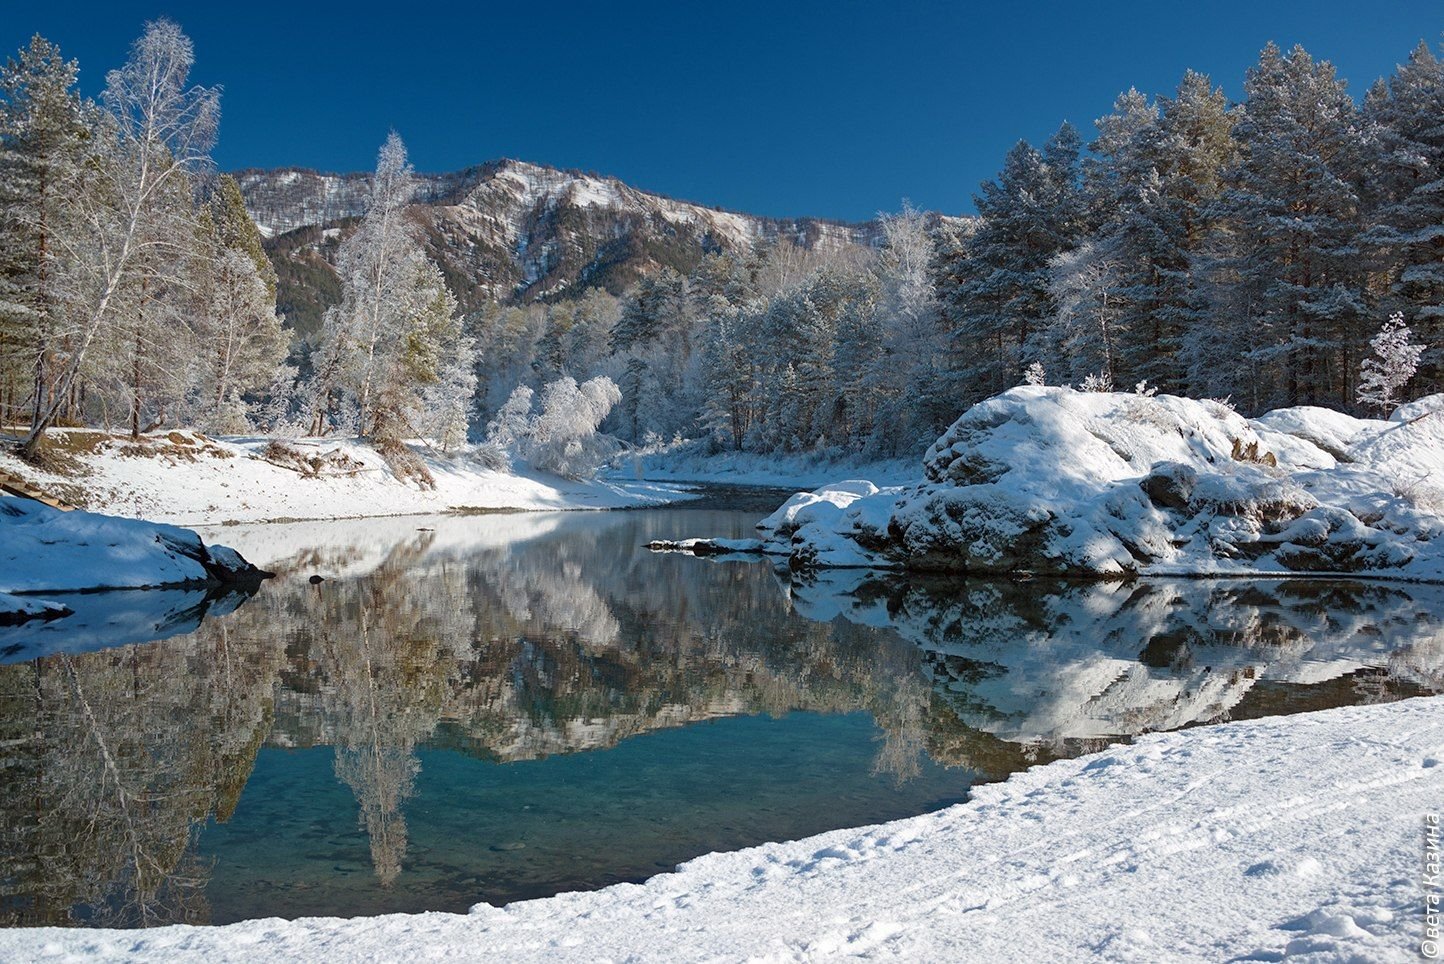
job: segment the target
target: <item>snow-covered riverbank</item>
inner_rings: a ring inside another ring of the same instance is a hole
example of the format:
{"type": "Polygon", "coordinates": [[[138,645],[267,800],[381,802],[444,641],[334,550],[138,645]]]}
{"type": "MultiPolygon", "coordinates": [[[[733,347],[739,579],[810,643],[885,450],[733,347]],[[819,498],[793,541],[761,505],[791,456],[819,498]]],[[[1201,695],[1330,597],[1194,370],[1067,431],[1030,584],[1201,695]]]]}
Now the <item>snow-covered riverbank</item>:
{"type": "Polygon", "coordinates": [[[481,904],[468,915],[430,914],[351,919],[257,920],[219,928],[170,927],[141,932],[41,929],[0,931],[0,957],[15,960],[391,960],[440,958],[509,960],[809,960],[865,956],[904,960],[1166,960],[1281,959],[1401,961],[1416,958],[1424,932],[1425,821],[1444,797],[1444,699],[1423,698],[1153,735],[1096,755],[1051,764],[977,790],[971,802],[917,818],[697,859],[651,881],[494,908],[481,904]]]}
{"type": "Polygon", "coordinates": [[[422,514],[472,510],[527,510],[594,509],[645,506],[686,498],[685,486],[620,480],[579,481],[530,470],[499,471],[464,456],[448,457],[420,448],[413,451],[432,481],[402,477],[375,449],[356,440],[213,439],[186,431],[149,435],[138,442],[89,430],[56,430],[51,442],[66,466],[64,472],[39,470],[6,453],[0,454],[0,469],[83,508],[133,518],[187,525],[422,514]]]}

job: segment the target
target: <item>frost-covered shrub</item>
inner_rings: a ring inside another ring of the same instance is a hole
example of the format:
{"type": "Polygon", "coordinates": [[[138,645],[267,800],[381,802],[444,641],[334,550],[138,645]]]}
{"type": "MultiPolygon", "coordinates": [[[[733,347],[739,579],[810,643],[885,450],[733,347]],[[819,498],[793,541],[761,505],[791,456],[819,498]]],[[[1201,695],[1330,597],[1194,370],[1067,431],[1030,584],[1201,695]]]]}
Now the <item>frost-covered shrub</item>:
{"type": "Polygon", "coordinates": [[[621,448],[616,440],[597,431],[611,410],[621,399],[621,392],[610,378],[599,376],[579,385],[573,378],[564,377],[546,385],[542,392],[540,413],[533,413],[533,391],[525,386],[518,387],[488,427],[488,442],[500,449],[510,449],[525,458],[533,467],[571,478],[589,477],[621,448]]]}
{"type": "Polygon", "coordinates": [[[510,455],[505,447],[489,440],[461,449],[457,454],[458,460],[482,469],[501,472],[509,470],[511,465],[510,455]]]}
{"type": "Polygon", "coordinates": [[[487,428],[487,441],[504,448],[514,445],[528,435],[533,417],[532,413],[534,393],[532,389],[525,385],[519,385],[497,413],[496,417],[489,422],[487,428]]]}

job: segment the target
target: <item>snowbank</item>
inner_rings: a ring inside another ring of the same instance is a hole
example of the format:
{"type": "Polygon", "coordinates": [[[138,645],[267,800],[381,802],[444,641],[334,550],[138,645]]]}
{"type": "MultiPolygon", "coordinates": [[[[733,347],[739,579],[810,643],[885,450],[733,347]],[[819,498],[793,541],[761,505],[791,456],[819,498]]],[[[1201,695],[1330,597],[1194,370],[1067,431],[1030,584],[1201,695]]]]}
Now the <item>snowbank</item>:
{"type": "Polygon", "coordinates": [[[351,919],[259,920],[217,928],[179,926],[143,931],[41,929],[0,931],[0,957],[30,960],[387,960],[451,957],[517,961],[761,959],[785,961],[878,956],[906,960],[1004,960],[1081,959],[1209,961],[1311,955],[1313,960],[1415,960],[1423,931],[1424,820],[1444,796],[1444,702],[1428,698],[1145,736],[1133,745],[1041,767],[975,790],[971,802],[919,817],[693,860],[642,885],[623,885],[496,908],[480,904],[467,915],[432,914],[351,919]]]}
{"type": "Polygon", "coordinates": [[[0,592],[23,593],[196,586],[254,580],[267,576],[224,545],[207,547],[195,532],[183,528],[80,511],[65,512],[26,498],[0,498],[0,592]]]}
{"type": "Polygon", "coordinates": [[[1389,421],[1362,420],[1320,408],[1290,408],[1250,421],[1219,402],[1024,386],[978,404],[957,420],[926,454],[922,482],[883,490],[853,481],[798,496],[759,525],[763,551],[787,556],[794,568],[857,566],[995,574],[1021,571],[1060,575],[1357,573],[1429,580],[1444,576],[1444,396],[1415,402],[1389,421]]]}
{"type": "Polygon", "coordinates": [[[399,473],[374,448],[356,439],[304,439],[279,441],[267,438],[214,439],[197,433],[176,431],[146,436],[137,442],[91,430],[55,430],[51,443],[67,466],[63,473],[39,470],[9,454],[0,454],[0,469],[82,508],[184,525],[427,514],[469,510],[613,508],[654,504],[687,498],[684,486],[618,481],[575,481],[533,471],[502,472],[463,454],[448,457],[417,447],[415,463],[429,473],[434,485],[406,472],[399,473]]]}
{"type": "MultiPolygon", "coordinates": [[[[255,584],[268,575],[225,546],[207,546],[195,532],[187,529],[81,511],[65,512],[29,499],[2,497],[0,501],[0,622],[17,623],[32,617],[51,619],[63,616],[63,631],[50,626],[25,628],[30,633],[54,631],[63,635],[82,621],[101,630],[108,620],[93,600],[71,600],[65,604],[21,597],[13,594],[92,592],[101,589],[201,588],[255,584]],[[89,618],[72,622],[77,608],[90,613],[89,618]]],[[[139,605],[146,614],[141,621],[172,623],[173,604],[156,611],[154,599],[139,605]]],[[[0,641],[13,650],[17,631],[8,629],[0,641]]],[[[132,610],[137,607],[128,601],[120,608],[132,610]]],[[[196,601],[180,608],[194,610],[196,601]]],[[[136,620],[121,620],[127,627],[136,620]]]]}

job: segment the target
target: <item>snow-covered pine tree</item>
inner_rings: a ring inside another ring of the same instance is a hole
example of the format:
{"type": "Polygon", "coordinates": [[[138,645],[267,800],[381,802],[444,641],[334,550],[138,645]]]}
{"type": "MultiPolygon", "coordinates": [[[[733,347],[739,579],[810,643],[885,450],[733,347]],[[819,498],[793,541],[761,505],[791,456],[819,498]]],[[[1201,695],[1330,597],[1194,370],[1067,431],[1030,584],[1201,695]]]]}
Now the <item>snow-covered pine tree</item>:
{"type": "Polygon", "coordinates": [[[1277,404],[1348,403],[1361,342],[1363,266],[1358,255],[1359,205],[1357,182],[1361,168],[1361,142],[1356,106],[1330,63],[1315,60],[1299,46],[1284,54],[1270,43],[1246,76],[1247,99],[1234,132],[1242,156],[1230,172],[1220,206],[1232,235],[1233,259],[1222,268],[1228,275],[1223,301],[1214,307],[1221,317],[1230,317],[1254,343],[1219,364],[1240,365],[1245,351],[1263,376],[1250,379],[1255,395],[1249,399],[1254,408],[1277,404]]]}
{"type": "Polygon", "coordinates": [[[288,344],[275,308],[276,275],[261,246],[261,235],[244,207],[238,184],[228,174],[219,177],[197,233],[202,257],[196,258],[196,304],[190,322],[197,359],[194,416],[197,423],[212,432],[241,432],[252,428],[245,396],[265,390],[274,382],[288,344]]]}
{"type": "Polygon", "coordinates": [[[953,338],[950,374],[955,396],[963,405],[1014,385],[1039,332],[1054,315],[1055,308],[1048,290],[1049,264],[1057,254],[1075,247],[1084,232],[1082,198],[1078,183],[1079,138],[1075,129],[1066,123],[1041,151],[1021,141],[1008,154],[998,179],[984,182],[974,200],[981,220],[966,243],[965,257],[952,261],[949,276],[940,279],[940,295],[953,338]]]}
{"type": "Polygon", "coordinates": [[[704,338],[700,378],[704,386],[701,424],[713,437],[734,450],[741,451],[749,431],[760,414],[759,375],[753,332],[758,323],[757,313],[731,306],[720,294],[706,310],[709,321],[704,338]]]}
{"type": "Polygon", "coordinates": [[[1381,303],[1386,311],[1404,311],[1426,347],[1417,378],[1420,388],[1427,392],[1444,391],[1444,120],[1444,61],[1422,42],[1389,79],[1378,82],[1366,95],[1363,111],[1372,140],[1367,185],[1371,206],[1364,243],[1375,252],[1375,265],[1386,276],[1388,289],[1381,303]]]}
{"type": "Polygon", "coordinates": [[[1218,244],[1227,242],[1218,229],[1217,200],[1221,192],[1224,172],[1236,161],[1237,146],[1232,133],[1234,122],[1226,95],[1205,75],[1190,70],[1186,72],[1174,96],[1159,98],[1160,109],[1158,155],[1161,162],[1161,192],[1174,249],[1172,271],[1163,275],[1168,283],[1156,309],[1160,327],[1178,337],[1176,370],[1181,381],[1164,388],[1194,397],[1230,395],[1237,390],[1233,381],[1234,366],[1219,366],[1217,345],[1228,343],[1220,336],[1227,320],[1214,315],[1209,280],[1218,244]]]}
{"type": "Polygon", "coordinates": [[[1372,353],[1362,361],[1357,393],[1358,403],[1385,415],[1402,400],[1402,391],[1417,371],[1423,348],[1411,342],[1411,331],[1405,324],[1402,312],[1395,312],[1370,342],[1372,353]]]}
{"type": "Polygon", "coordinates": [[[0,70],[0,424],[14,424],[26,413],[33,424],[40,416],[52,378],[53,347],[65,338],[72,307],[64,277],[68,248],[76,243],[80,233],[69,200],[79,188],[84,160],[91,147],[95,110],[75,91],[78,64],[65,60],[56,46],[38,35],[0,70]]]}

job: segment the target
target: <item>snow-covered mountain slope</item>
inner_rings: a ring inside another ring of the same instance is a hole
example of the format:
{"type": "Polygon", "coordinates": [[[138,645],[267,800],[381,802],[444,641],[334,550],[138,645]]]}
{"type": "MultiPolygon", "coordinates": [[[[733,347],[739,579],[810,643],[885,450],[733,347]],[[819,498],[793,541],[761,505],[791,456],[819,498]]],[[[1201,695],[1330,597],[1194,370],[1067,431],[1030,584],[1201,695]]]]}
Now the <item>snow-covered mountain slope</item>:
{"type": "MultiPolygon", "coordinates": [[[[637,278],[665,266],[687,271],[708,251],[745,250],[758,240],[788,240],[807,248],[873,246],[880,235],[876,223],[851,224],[814,218],[774,219],[729,212],[644,191],[611,178],[505,159],[451,173],[421,176],[413,210],[432,255],[441,263],[464,308],[488,299],[525,301],[559,294],[569,289],[599,286],[617,292],[637,278]]],[[[305,259],[308,253],[326,258],[335,241],[364,210],[370,174],[328,174],[291,168],[236,173],[250,213],[269,240],[273,260],[305,259]]],[[[298,302],[287,283],[304,283],[280,266],[283,302],[298,302]]]]}

